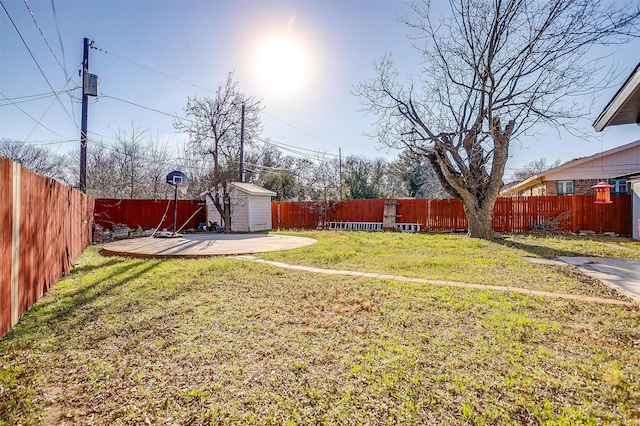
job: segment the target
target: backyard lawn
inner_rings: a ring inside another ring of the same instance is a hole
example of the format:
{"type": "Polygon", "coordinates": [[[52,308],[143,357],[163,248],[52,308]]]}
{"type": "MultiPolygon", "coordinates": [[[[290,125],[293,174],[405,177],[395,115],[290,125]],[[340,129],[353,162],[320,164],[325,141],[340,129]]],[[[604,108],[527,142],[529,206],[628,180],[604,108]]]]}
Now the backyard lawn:
{"type": "MultiPolygon", "coordinates": [[[[0,424],[334,424],[338,425],[381,424],[625,424],[640,424],[640,309],[514,293],[295,271],[235,258],[187,260],[147,260],[100,256],[98,246],[85,250],[72,274],[56,284],[0,343],[0,424]]],[[[493,241],[467,239],[460,235],[341,232],[303,232],[294,234],[318,238],[317,244],[296,250],[259,254],[260,258],[299,265],[523,288],[627,300],[607,287],[572,268],[527,263],[522,257],[552,257],[558,255],[602,256],[640,259],[640,243],[621,238],[512,236],[493,241]]]]}

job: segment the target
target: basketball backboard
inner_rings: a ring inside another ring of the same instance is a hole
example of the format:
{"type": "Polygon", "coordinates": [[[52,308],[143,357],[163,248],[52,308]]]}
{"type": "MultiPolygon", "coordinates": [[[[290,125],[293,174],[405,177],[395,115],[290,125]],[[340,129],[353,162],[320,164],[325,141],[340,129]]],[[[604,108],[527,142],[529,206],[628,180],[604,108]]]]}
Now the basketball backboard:
{"type": "Polygon", "coordinates": [[[166,182],[171,185],[185,184],[189,181],[188,180],[187,176],[183,173],[179,171],[171,171],[166,177],[166,182]]]}

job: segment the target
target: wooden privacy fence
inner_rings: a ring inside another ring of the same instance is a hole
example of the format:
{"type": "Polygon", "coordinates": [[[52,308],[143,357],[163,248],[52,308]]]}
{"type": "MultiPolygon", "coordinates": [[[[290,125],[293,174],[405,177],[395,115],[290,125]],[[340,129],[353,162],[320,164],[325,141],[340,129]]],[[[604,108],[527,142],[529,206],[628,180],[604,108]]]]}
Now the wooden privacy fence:
{"type": "MultiPolygon", "coordinates": [[[[113,224],[124,224],[133,229],[140,226],[144,229],[156,228],[172,230],[174,217],[174,200],[131,200],[109,199],[95,199],[95,222],[106,229],[110,229],[113,224]]],[[[186,223],[185,228],[195,228],[201,222],[206,222],[206,211],[204,207],[200,209],[205,203],[195,200],[178,200],[177,223],[177,229],[186,223]]]]}
{"type": "Polygon", "coordinates": [[[0,337],[4,336],[18,321],[21,316],[62,276],[68,273],[72,264],[91,241],[92,234],[94,199],[63,185],[56,181],[39,175],[4,157],[0,157],[0,242],[0,337]]]}
{"type": "MultiPolygon", "coordinates": [[[[631,195],[611,195],[612,204],[604,205],[594,205],[595,195],[574,195],[572,196],[510,197],[499,198],[494,206],[493,227],[497,232],[527,232],[536,229],[547,229],[559,232],[577,232],[583,230],[598,232],[614,232],[621,235],[631,235],[632,226],[631,195]]],[[[347,200],[337,202],[272,202],[272,227],[276,229],[308,229],[325,228],[329,222],[383,222],[385,199],[347,200]]],[[[398,199],[396,207],[396,222],[419,224],[422,231],[466,231],[468,226],[462,203],[454,199],[398,199]]]]}

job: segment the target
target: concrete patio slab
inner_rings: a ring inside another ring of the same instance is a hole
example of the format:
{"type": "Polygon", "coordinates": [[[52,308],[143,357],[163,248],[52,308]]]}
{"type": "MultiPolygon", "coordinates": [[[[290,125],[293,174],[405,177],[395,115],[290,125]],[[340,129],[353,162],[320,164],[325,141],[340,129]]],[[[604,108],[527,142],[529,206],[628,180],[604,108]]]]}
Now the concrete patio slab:
{"type": "Polygon", "coordinates": [[[317,240],[310,238],[284,235],[264,234],[194,234],[173,238],[140,238],[117,241],[105,244],[102,249],[103,254],[108,255],[155,258],[172,257],[203,257],[237,255],[286,250],[298,248],[314,244],[317,240]]]}

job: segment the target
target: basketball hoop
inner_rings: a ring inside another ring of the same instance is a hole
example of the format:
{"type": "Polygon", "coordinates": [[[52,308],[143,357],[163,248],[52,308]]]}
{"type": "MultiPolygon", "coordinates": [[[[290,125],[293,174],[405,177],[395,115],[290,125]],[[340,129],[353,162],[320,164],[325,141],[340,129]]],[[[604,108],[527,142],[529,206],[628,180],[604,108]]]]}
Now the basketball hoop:
{"type": "Polygon", "coordinates": [[[183,197],[187,195],[190,182],[186,181],[188,182],[178,183],[175,184],[178,191],[183,197]]]}
{"type": "Polygon", "coordinates": [[[189,185],[189,181],[186,175],[179,171],[171,171],[166,177],[166,182],[174,187],[174,211],[173,232],[173,236],[179,236],[176,232],[176,228],[178,204],[178,190],[184,197],[187,193],[187,190],[189,185]]]}

